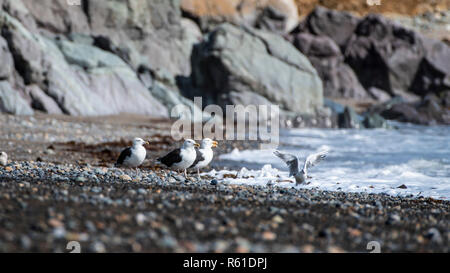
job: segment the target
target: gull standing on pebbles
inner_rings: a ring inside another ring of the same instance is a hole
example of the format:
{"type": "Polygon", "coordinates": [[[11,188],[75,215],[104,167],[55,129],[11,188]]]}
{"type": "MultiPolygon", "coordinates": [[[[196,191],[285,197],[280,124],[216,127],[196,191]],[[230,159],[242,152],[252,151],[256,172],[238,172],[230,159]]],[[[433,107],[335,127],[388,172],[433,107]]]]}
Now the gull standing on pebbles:
{"type": "Polygon", "coordinates": [[[329,151],[322,151],[317,153],[311,154],[307,157],[304,163],[302,170],[299,170],[299,162],[298,158],[294,155],[286,153],[282,153],[278,151],[275,151],[274,154],[281,159],[288,165],[289,169],[289,176],[294,176],[297,185],[305,182],[306,179],[309,178],[307,174],[307,169],[313,166],[325,158],[328,152],[329,151]]]}
{"type": "Polygon", "coordinates": [[[136,174],[137,172],[137,167],[140,166],[145,159],[146,157],[146,150],[144,146],[142,145],[147,144],[149,143],[140,138],[134,138],[132,146],[127,148],[122,151],[115,165],[116,167],[121,166],[132,167],[136,168],[136,174]]]}
{"type": "Polygon", "coordinates": [[[202,141],[199,149],[196,149],[196,158],[194,162],[189,168],[197,168],[197,174],[199,179],[200,177],[200,169],[206,167],[211,161],[213,157],[213,152],[212,148],[213,148],[217,147],[218,143],[217,141],[214,141],[209,138],[206,138],[202,140],[202,141]]]}
{"type": "Polygon", "coordinates": [[[8,161],[8,157],[6,152],[0,152],[0,165],[5,166],[6,166],[8,161]]]}
{"type": "Polygon", "coordinates": [[[199,147],[200,145],[191,139],[186,139],[181,147],[174,150],[170,152],[166,155],[157,159],[157,162],[161,163],[165,165],[169,168],[175,170],[184,170],[185,177],[187,177],[187,173],[186,169],[190,167],[194,162],[196,158],[196,151],[194,147],[199,147]]]}

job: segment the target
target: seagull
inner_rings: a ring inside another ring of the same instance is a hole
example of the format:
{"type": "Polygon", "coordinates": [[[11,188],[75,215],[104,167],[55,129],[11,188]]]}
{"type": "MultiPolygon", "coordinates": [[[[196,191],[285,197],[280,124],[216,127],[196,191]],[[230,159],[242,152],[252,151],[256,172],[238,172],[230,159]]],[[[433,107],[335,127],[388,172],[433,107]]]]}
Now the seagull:
{"type": "Polygon", "coordinates": [[[8,159],[7,153],[2,151],[1,153],[0,151],[0,165],[5,166],[7,165],[8,159]]]}
{"type": "Polygon", "coordinates": [[[303,166],[302,170],[299,170],[299,159],[294,155],[286,153],[282,153],[278,151],[275,151],[274,154],[281,159],[288,165],[289,169],[289,176],[294,176],[297,185],[305,182],[306,179],[310,177],[307,176],[307,169],[313,166],[325,158],[328,152],[329,151],[322,151],[309,155],[306,159],[303,166]]]}
{"type": "Polygon", "coordinates": [[[131,167],[135,167],[137,173],[137,167],[140,166],[145,159],[146,157],[146,150],[144,146],[142,145],[147,144],[149,143],[140,138],[134,138],[132,146],[127,148],[122,151],[115,165],[116,167],[121,166],[131,167]]]}
{"type": "Polygon", "coordinates": [[[196,158],[194,162],[189,168],[197,168],[197,174],[199,179],[200,177],[199,170],[202,168],[206,167],[211,161],[213,157],[213,152],[212,148],[213,148],[217,147],[218,143],[217,141],[214,141],[209,138],[206,138],[202,140],[202,141],[199,149],[196,149],[196,158]]]}
{"type": "Polygon", "coordinates": [[[174,170],[184,170],[185,177],[187,177],[187,173],[186,169],[190,167],[194,162],[196,158],[196,151],[194,147],[199,147],[200,145],[191,139],[186,139],[181,147],[174,150],[170,152],[164,156],[157,159],[157,162],[161,163],[174,170]]]}

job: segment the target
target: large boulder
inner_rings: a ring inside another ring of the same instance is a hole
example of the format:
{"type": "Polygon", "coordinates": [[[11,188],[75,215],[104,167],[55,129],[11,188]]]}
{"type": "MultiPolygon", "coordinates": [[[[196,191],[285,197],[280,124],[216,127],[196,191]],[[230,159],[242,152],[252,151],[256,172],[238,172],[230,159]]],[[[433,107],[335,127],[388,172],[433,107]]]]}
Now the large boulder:
{"type": "Polygon", "coordinates": [[[400,92],[408,90],[416,76],[421,60],[425,54],[425,50],[422,41],[422,37],[418,34],[397,24],[386,19],[380,15],[371,14],[360,21],[347,44],[345,51],[346,62],[352,67],[362,85],[367,89],[374,87],[387,91],[391,96],[398,95],[400,92]]]}
{"type": "Polygon", "coordinates": [[[318,5],[297,28],[293,30],[294,35],[296,33],[304,32],[319,36],[326,36],[332,39],[339,47],[344,48],[352,35],[360,19],[347,12],[332,10],[319,6],[318,5]]]}
{"type": "Polygon", "coordinates": [[[93,36],[104,36],[109,38],[113,44],[117,46],[127,53],[127,58],[134,69],[136,69],[141,65],[146,65],[154,69],[165,69],[174,75],[188,75],[190,72],[189,59],[193,41],[190,35],[181,21],[181,17],[180,0],[135,1],[137,0],[112,0],[110,1],[87,1],[88,5],[84,8],[87,14],[90,25],[90,31],[93,36]]]}
{"type": "Polygon", "coordinates": [[[12,88],[9,82],[5,81],[0,81],[0,112],[5,112],[10,114],[21,115],[32,115],[34,112],[28,103],[20,94],[20,93],[12,88]]]}
{"type": "MultiPolygon", "coordinates": [[[[43,90],[48,97],[52,98],[64,113],[74,115],[97,115],[116,114],[124,112],[153,115],[163,117],[168,117],[168,110],[153,97],[138,78],[132,69],[121,59],[108,52],[101,50],[89,45],[60,40],[54,40],[35,33],[29,32],[17,19],[0,10],[0,24],[3,36],[7,42],[15,63],[15,67],[23,79],[25,85],[37,84],[43,90]]],[[[42,101],[42,97],[32,93],[28,93],[35,106],[41,108],[42,104],[36,103],[37,97],[42,101]]]]}
{"type": "Polygon", "coordinates": [[[299,33],[293,35],[293,42],[294,46],[307,56],[318,73],[323,82],[324,87],[324,96],[331,98],[349,98],[361,100],[376,98],[371,96],[366,91],[359,82],[358,79],[353,71],[348,65],[344,63],[344,58],[337,44],[330,38],[326,36],[317,36],[307,33],[299,33]]]}
{"type": "Polygon", "coordinates": [[[436,94],[445,91],[450,91],[450,46],[445,43],[440,41],[427,39],[424,42],[426,53],[425,57],[421,61],[417,72],[410,88],[414,92],[420,96],[424,96],[429,93],[434,93],[436,94]]]}
{"type": "Polygon", "coordinates": [[[236,27],[225,22],[208,34],[204,42],[195,46],[192,57],[192,84],[199,94],[190,95],[201,95],[207,100],[207,104],[215,103],[223,106],[234,99],[230,94],[253,92],[265,98],[273,104],[278,104],[281,109],[298,113],[306,113],[311,114],[323,104],[323,96],[322,83],[315,70],[306,57],[293,47],[290,43],[279,36],[267,32],[244,27],[236,27]]]}
{"type": "Polygon", "coordinates": [[[215,25],[227,22],[239,25],[245,25],[255,27],[263,30],[286,33],[293,29],[298,23],[299,17],[295,1],[291,0],[229,0],[225,1],[221,0],[181,0],[181,7],[186,16],[190,17],[197,21],[203,30],[208,31],[211,25],[215,25]]]}
{"type": "Polygon", "coordinates": [[[12,56],[9,51],[9,49],[6,41],[0,36],[0,80],[4,80],[10,78],[13,72],[14,66],[14,64],[12,56]]]}
{"type": "Polygon", "coordinates": [[[396,120],[402,122],[408,122],[417,124],[428,125],[441,124],[450,125],[450,110],[446,104],[445,94],[441,99],[433,94],[429,94],[420,101],[416,102],[408,102],[399,97],[393,98],[393,99],[382,104],[371,107],[370,112],[379,114],[386,119],[396,120]]]}

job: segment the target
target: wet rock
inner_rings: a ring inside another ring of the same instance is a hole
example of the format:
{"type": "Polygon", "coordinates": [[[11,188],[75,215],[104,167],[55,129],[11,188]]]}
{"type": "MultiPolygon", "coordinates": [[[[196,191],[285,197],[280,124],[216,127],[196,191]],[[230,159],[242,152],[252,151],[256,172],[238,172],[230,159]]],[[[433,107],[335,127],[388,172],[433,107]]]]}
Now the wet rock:
{"type": "Polygon", "coordinates": [[[352,128],[359,129],[363,127],[361,120],[362,119],[353,109],[349,107],[345,107],[344,112],[338,115],[338,122],[339,128],[352,128]]]}
{"type": "Polygon", "coordinates": [[[386,120],[378,114],[374,113],[367,113],[364,115],[364,119],[362,123],[365,128],[390,128],[390,126],[388,125],[386,120]]]}
{"type": "Polygon", "coordinates": [[[450,124],[450,110],[443,106],[444,101],[440,100],[434,95],[430,94],[418,102],[406,102],[400,98],[395,98],[382,104],[374,106],[369,111],[372,113],[379,113],[382,117],[387,119],[426,125],[435,124],[450,124]]]}

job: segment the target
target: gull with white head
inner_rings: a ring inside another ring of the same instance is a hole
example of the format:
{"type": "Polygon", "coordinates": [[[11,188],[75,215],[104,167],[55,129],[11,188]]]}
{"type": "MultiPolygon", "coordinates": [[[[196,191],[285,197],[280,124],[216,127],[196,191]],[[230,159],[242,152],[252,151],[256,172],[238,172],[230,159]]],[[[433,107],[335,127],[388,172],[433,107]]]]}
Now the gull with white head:
{"type": "Polygon", "coordinates": [[[186,139],[180,148],[175,149],[164,156],[157,159],[157,162],[161,163],[171,169],[176,170],[184,170],[185,177],[187,177],[187,173],[186,169],[190,167],[194,162],[196,158],[196,152],[195,147],[197,147],[200,145],[191,139],[186,139]]]}
{"type": "Polygon", "coordinates": [[[1,153],[0,151],[0,165],[5,166],[7,165],[8,159],[7,153],[2,151],[1,153]]]}
{"type": "Polygon", "coordinates": [[[218,143],[217,141],[213,141],[213,140],[209,138],[206,138],[202,140],[202,141],[199,149],[196,149],[196,158],[194,162],[190,167],[191,168],[197,169],[197,174],[200,179],[200,169],[206,167],[212,160],[213,156],[213,152],[212,148],[213,148],[217,147],[218,143]]]}
{"type": "Polygon", "coordinates": [[[311,154],[305,159],[302,170],[299,169],[299,159],[294,155],[287,153],[282,153],[279,151],[275,151],[274,154],[285,162],[289,168],[289,176],[293,176],[296,181],[296,185],[300,184],[305,182],[308,177],[307,172],[309,167],[313,166],[324,159],[329,151],[326,150],[315,153],[311,154]]]}
{"type": "Polygon", "coordinates": [[[146,150],[144,146],[142,145],[147,144],[149,143],[140,138],[134,138],[132,146],[127,148],[122,151],[115,165],[116,167],[121,166],[132,167],[136,168],[136,173],[137,171],[137,167],[141,165],[145,159],[146,157],[146,150]]]}

